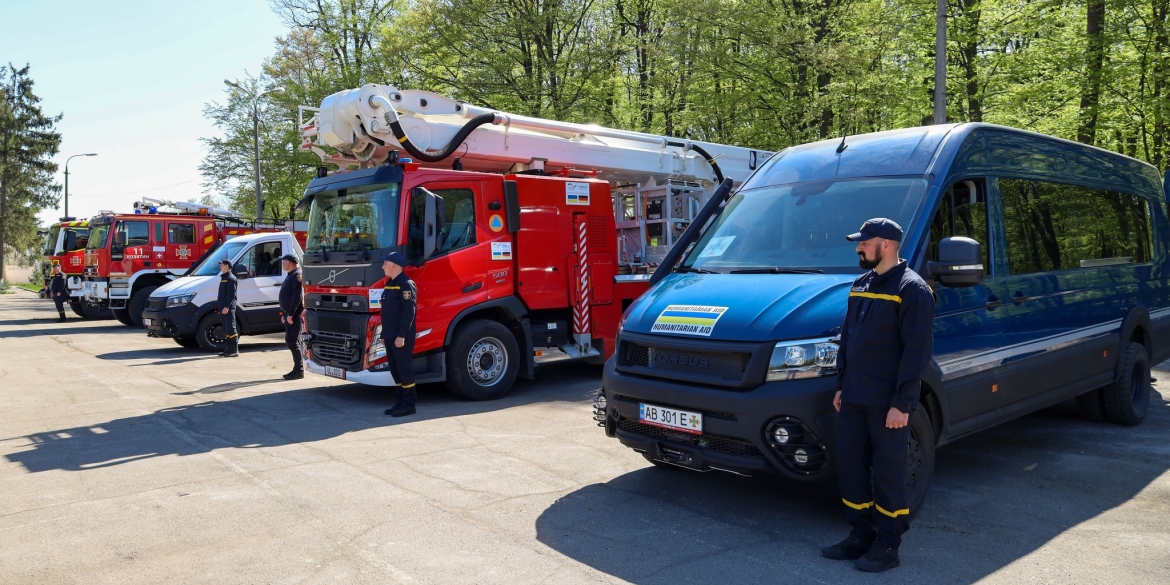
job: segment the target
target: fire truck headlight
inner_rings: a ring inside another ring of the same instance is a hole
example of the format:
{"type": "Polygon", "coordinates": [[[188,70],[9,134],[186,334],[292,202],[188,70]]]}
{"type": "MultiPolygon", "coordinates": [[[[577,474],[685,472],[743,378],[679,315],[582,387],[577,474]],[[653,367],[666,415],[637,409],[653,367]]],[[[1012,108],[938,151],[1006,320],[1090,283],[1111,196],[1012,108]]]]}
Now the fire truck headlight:
{"type": "Polygon", "coordinates": [[[372,362],[386,357],[386,348],[381,336],[382,326],[378,325],[375,330],[374,335],[374,343],[371,344],[368,354],[368,361],[372,362]]]}
{"type": "Polygon", "coordinates": [[[167,297],[166,302],[166,308],[180,307],[191,303],[196,295],[192,293],[192,294],[179,295],[167,297]]]}

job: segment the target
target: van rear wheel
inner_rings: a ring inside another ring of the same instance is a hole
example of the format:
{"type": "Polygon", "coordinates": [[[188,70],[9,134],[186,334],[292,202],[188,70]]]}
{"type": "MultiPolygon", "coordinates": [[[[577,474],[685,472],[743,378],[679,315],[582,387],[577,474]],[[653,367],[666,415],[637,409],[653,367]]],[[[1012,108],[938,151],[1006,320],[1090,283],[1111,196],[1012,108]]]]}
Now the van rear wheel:
{"type": "Polygon", "coordinates": [[[1144,346],[1137,343],[1129,343],[1119,368],[1119,374],[1114,382],[1102,389],[1105,413],[1108,420],[1116,424],[1131,426],[1141,424],[1149,405],[1151,390],[1151,380],[1149,358],[1144,346]]]}
{"type": "Polygon", "coordinates": [[[909,422],[910,430],[906,462],[907,493],[911,520],[917,514],[925,500],[933,474],[935,459],[935,440],[933,428],[929,415],[924,407],[921,406],[911,414],[909,422]]]}

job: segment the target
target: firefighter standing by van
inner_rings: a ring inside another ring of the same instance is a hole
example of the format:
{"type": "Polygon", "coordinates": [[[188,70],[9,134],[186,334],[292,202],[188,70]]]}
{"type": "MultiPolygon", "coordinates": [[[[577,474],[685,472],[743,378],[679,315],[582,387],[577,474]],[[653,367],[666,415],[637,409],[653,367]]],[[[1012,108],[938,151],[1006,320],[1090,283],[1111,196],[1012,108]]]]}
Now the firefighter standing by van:
{"type": "Polygon", "coordinates": [[[56,322],[66,322],[66,314],[64,310],[64,303],[69,301],[70,295],[60,263],[54,263],[52,269],[52,276],[49,287],[51,298],[55,304],[59,317],[56,322]]]}
{"type": "Polygon", "coordinates": [[[232,264],[230,260],[226,259],[220,261],[221,278],[218,291],[217,304],[219,311],[226,344],[225,350],[219,355],[222,357],[238,357],[238,334],[236,324],[237,291],[238,283],[236,276],[231,272],[232,264]]]}
{"type": "Polygon", "coordinates": [[[841,330],[840,350],[837,357],[839,388],[832,403],[838,411],[837,468],[839,488],[853,532],[841,543],[822,549],[823,557],[840,560],[856,560],[856,568],[877,573],[898,566],[901,535],[909,528],[906,459],[910,431],[909,418],[919,404],[921,377],[932,356],[933,295],[926,283],[897,256],[903,233],[901,227],[890,219],[878,218],[866,221],[859,232],[846,237],[858,243],[859,265],[868,271],[855,280],[848,299],[848,311],[841,330]]]}
{"type": "Polygon", "coordinates": [[[401,253],[393,252],[383,257],[383,270],[388,278],[381,299],[381,338],[385,346],[391,374],[398,385],[396,404],[385,411],[386,415],[397,417],[415,414],[417,393],[412,367],[416,328],[417,288],[415,283],[402,271],[408,260],[401,253]]]}
{"type": "Polygon", "coordinates": [[[284,380],[304,379],[303,360],[298,341],[302,329],[301,324],[304,310],[302,276],[297,257],[293,254],[287,254],[282,257],[282,267],[286,275],[279,292],[279,302],[281,313],[281,321],[285,329],[285,343],[292,353],[294,365],[293,370],[283,376],[284,380]]]}

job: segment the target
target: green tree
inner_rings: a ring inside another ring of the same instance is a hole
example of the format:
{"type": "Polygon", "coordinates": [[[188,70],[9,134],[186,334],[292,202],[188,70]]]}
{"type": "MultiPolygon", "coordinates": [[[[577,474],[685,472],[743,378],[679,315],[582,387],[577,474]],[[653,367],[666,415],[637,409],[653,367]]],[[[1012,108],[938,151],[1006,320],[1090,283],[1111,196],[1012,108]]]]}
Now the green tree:
{"type": "Polygon", "coordinates": [[[38,223],[35,215],[43,209],[57,205],[59,186],[52,180],[58,166],[50,160],[58,151],[62,137],[55,127],[63,116],[46,116],[39,105],[41,100],[33,91],[34,83],[29,74],[29,65],[17,69],[10,62],[6,68],[0,68],[0,280],[3,279],[6,252],[10,249],[27,250],[36,244],[38,223]]]}

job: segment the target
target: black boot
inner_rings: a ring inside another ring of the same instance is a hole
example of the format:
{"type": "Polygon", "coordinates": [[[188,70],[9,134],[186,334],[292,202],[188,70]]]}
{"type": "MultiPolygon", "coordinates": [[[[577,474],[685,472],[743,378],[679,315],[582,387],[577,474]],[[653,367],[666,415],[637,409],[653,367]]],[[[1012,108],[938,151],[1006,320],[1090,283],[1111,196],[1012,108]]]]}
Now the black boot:
{"type": "Polygon", "coordinates": [[[222,357],[239,357],[238,347],[238,343],[234,340],[228,340],[228,342],[224,352],[219,355],[222,357]]]}
{"type": "Polygon", "coordinates": [[[883,572],[892,568],[898,567],[900,563],[898,552],[898,548],[877,544],[863,557],[856,561],[855,567],[860,570],[870,572],[883,572]]]}
{"type": "Polygon", "coordinates": [[[401,417],[416,414],[416,409],[413,403],[403,403],[386,411],[386,414],[393,417],[401,417]]]}
{"type": "Polygon", "coordinates": [[[871,549],[873,542],[860,539],[851,533],[846,539],[834,545],[820,549],[823,557],[830,559],[837,560],[855,560],[861,558],[865,553],[871,549]]]}
{"type": "Polygon", "coordinates": [[[284,380],[295,380],[304,378],[304,372],[302,367],[298,364],[293,370],[283,376],[284,380]]]}
{"type": "Polygon", "coordinates": [[[67,321],[66,316],[64,312],[59,312],[59,318],[55,321],[58,323],[63,323],[67,321]]]}
{"type": "Polygon", "coordinates": [[[399,395],[394,405],[384,411],[384,415],[390,415],[392,416],[394,412],[402,407],[404,403],[399,390],[399,395]]]}

